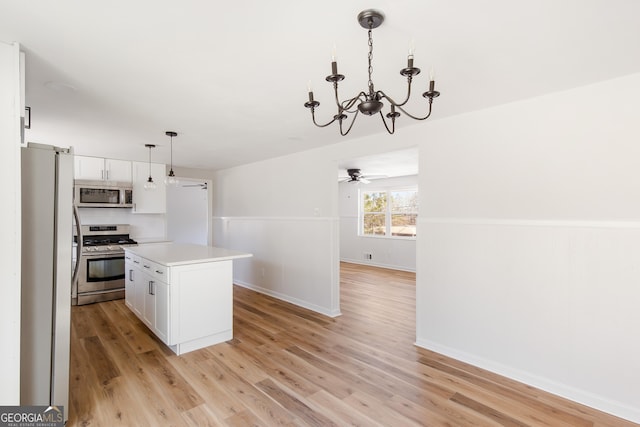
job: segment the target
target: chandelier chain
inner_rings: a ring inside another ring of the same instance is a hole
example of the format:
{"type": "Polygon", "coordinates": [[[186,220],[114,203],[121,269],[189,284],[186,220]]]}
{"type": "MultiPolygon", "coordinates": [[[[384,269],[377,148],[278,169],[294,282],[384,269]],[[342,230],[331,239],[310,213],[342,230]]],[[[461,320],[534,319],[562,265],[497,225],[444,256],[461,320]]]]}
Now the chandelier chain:
{"type": "Polygon", "coordinates": [[[372,96],[374,89],[372,78],[373,68],[372,64],[373,54],[373,49],[372,30],[373,29],[369,28],[368,33],[368,44],[369,48],[368,57],[368,81],[369,91],[372,96]]]}

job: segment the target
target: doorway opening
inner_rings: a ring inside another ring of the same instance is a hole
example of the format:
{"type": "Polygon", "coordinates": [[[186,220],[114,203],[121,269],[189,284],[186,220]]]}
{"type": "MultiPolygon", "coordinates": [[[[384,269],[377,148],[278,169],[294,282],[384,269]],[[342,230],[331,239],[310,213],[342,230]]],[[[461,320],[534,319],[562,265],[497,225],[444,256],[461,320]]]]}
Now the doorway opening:
{"type": "MultiPolygon", "coordinates": [[[[364,269],[369,274],[389,274],[389,270],[402,271],[412,273],[415,279],[417,234],[398,232],[401,224],[403,230],[416,229],[417,215],[417,199],[410,203],[403,198],[413,190],[418,195],[418,148],[414,147],[392,152],[346,160],[338,162],[338,173],[339,257],[339,278],[340,287],[344,286],[345,266],[348,271],[353,270],[344,263],[373,267],[364,269]],[[373,194],[385,198],[384,203],[378,204],[385,207],[368,214],[365,205],[367,194],[373,194]],[[373,226],[364,223],[367,215],[375,216],[382,222],[373,226]],[[352,179],[353,169],[359,169],[360,176],[365,177],[365,181],[352,179]],[[401,198],[403,203],[397,203],[401,198]]],[[[415,306],[415,280],[414,278],[413,298],[415,306]]],[[[341,288],[340,293],[341,299],[344,293],[341,288]]]]}
{"type": "Polygon", "coordinates": [[[178,243],[188,243],[206,245],[212,245],[212,218],[211,214],[212,186],[212,180],[190,178],[178,178],[178,186],[167,186],[167,227],[166,234],[168,240],[178,243]]]}

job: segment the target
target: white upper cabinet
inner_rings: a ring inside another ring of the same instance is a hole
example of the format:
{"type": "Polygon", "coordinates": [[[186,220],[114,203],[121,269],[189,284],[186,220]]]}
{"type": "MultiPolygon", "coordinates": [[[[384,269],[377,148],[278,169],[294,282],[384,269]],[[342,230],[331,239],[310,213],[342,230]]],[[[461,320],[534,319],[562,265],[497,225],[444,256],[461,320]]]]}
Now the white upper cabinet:
{"type": "Polygon", "coordinates": [[[164,181],[167,167],[163,164],[151,163],[151,167],[146,162],[132,162],[133,166],[133,200],[134,206],[132,210],[133,213],[166,213],[166,186],[164,181]],[[150,174],[156,185],[155,190],[148,190],[143,187],[148,180],[150,174]]]}
{"type": "Polygon", "coordinates": [[[132,183],[132,162],[124,160],[108,159],[98,157],[74,156],[74,165],[75,169],[74,173],[75,179],[102,181],[123,182],[128,183],[132,183]]]}
{"type": "Polygon", "coordinates": [[[105,159],[105,168],[107,179],[111,181],[126,182],[132,182],[132,166],[131,161],[120,160],[110,159],[105,159]]]}

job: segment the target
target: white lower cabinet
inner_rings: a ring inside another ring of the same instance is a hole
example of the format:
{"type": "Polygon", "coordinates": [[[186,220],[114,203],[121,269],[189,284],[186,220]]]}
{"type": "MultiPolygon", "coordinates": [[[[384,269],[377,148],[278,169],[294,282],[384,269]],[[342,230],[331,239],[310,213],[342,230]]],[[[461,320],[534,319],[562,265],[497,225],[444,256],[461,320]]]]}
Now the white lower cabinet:
{"type": "Polygon", "coordinates": [[[169,286],[166,282],[156,281],[155,284],[155,315],[154,332],[161,340],[167,344],[170,344],[168,332],[169,330],[169,286]]]}
{"type": "Polygon", "coordinates": [[[125,303],[129,308],[133,310],[134,305],[135,289],[135,283],[134,278],[136,274],[133,261],[134,256],[126,252],[125,257],[125,303]]]}
{"type": "Polygon", "coordinates": [[[170,344],[168,333],[169,286],[166,282],[167,272],[167,268],[147,259],[133,256],[134,272],[134,286],[133,311],[149,328],[153,332],[166,344],[170,344]]]}
{"type": "MultiPolygon", "coordinates": [[[[133,295],[132,302],[133,304],[132,309],[137,316],[142,319],[144,310],[145,284],[144,276],[144,272],[141,267],[140,262],[140,258],[136,257],[133,261],[133,295]]],[[[126,293],[126,287],[125,289],[125,295],[126,293]]]]}
{"type": "Polygon", "coordinates": [[[145,288],[144,297],[143,320],[144,322],[150,329],[155,330],[155,317],[156,311],[155,302],[155,283],[152,277],[146,274],[144,276],[145,288]]]}
{"type": "Polygon", "coordinates": [[[233,311],[232,261],[208,262],[168,267],[125,251],[126,270],[125,293],[125,303],[145,324],[152,332],[178,355],[204,347],[232,339],[233,311]]]}

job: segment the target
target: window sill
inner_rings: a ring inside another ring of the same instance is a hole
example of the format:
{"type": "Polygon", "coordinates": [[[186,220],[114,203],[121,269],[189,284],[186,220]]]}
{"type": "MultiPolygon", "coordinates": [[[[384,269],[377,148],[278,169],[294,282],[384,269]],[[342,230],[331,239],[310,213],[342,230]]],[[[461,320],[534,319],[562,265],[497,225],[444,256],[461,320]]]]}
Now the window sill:
{"type": "Polygon", "coordinates": [[[368,235],[358,234],[358,237],[364,238],[381,239],[401,240],[410,241],[415,241],[417,237],[412,237],[392,236],[384,236],[368,235]]]}

